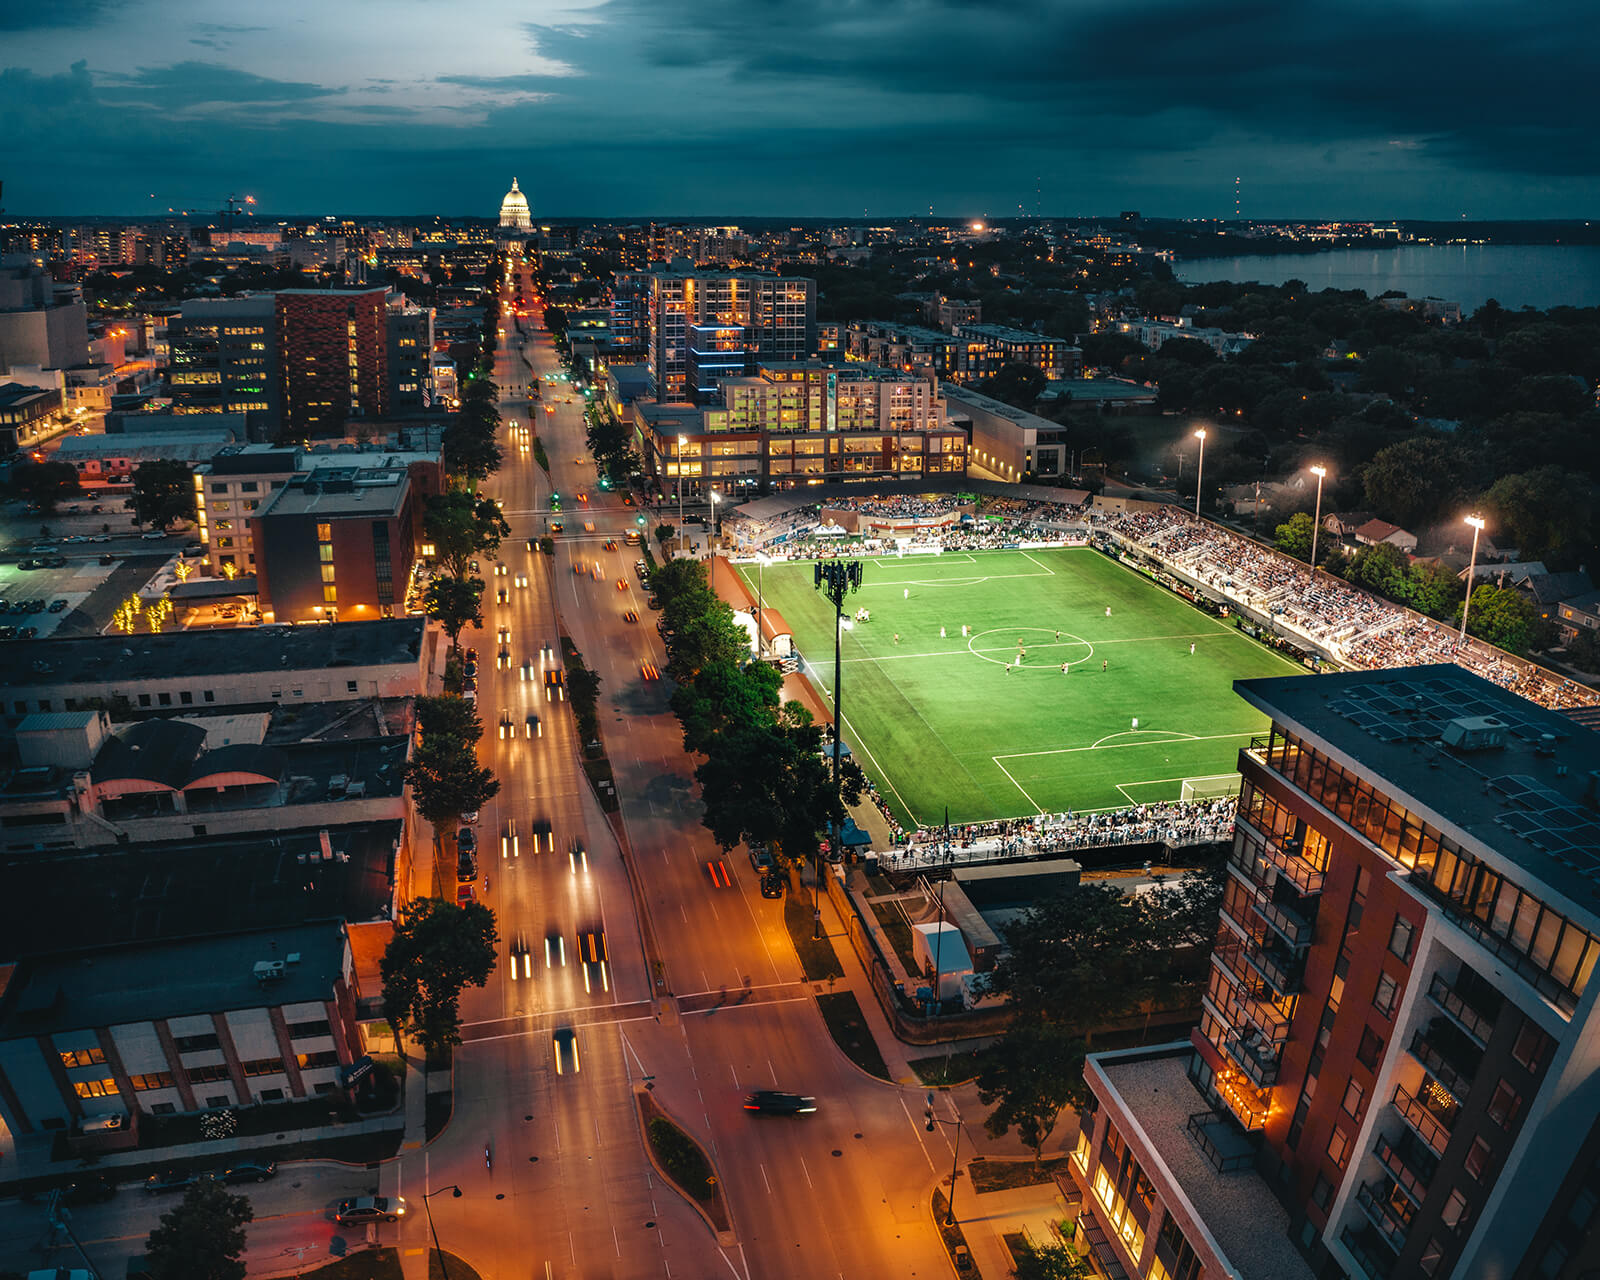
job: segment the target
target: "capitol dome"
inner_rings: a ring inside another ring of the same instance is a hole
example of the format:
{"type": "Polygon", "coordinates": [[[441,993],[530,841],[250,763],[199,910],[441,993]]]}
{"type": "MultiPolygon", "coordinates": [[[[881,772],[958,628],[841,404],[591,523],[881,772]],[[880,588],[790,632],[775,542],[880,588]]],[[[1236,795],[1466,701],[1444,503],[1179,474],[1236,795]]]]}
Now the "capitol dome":
{"type": "Polygon", "coordinates": [[[530,230],[532,225],[528,202],[525,196],[519,189],[517,181],[514,177],[511,187],[503,199],[500,211],[499,227],[523,231],[530,230]]]}

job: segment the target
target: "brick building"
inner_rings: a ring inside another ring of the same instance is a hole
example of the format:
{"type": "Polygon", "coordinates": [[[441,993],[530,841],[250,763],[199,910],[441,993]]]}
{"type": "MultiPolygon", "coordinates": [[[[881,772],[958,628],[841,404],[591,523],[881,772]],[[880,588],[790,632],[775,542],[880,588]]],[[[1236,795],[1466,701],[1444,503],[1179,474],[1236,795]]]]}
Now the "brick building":
{"type": "Polygon", "coordinates": [[[388,411],[390,398],[386,289],[361,290],[285,290],[275,295],[283,432],[302,439],[345,435],[348,419],[383,417],[388,411]]]}
{"type": "Polygon", "coordinates": [[[1600,1262],[1595,1230],[1600,1199],[1600,1027],[1591,975],[1600,951],[1600,838],[1592,781],[1600,767],[1600,734],[1451,665],[1238,682],[1234,688],[1272,723],[1242,754],[1237,831],[1201,1025],[1188,1044],[1091,1056],[1084,1072],[1095,1100],[1070,1167],[1085,1193],[1084,1229],[1103,1275],[1177,1276],[1574,1279],[1600,1262]]]}

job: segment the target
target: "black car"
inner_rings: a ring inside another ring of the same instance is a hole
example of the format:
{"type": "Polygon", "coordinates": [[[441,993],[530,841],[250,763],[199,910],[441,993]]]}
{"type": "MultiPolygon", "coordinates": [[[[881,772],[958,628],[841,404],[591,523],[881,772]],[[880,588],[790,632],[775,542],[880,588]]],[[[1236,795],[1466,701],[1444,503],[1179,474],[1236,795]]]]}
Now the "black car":
{"type": "Polygon", "coordinates": [[[185,1191],[189,1187],[205,1181],[214,1181],[214,1175],[192,1171],[180,1171],[170,1170],[165,1172],[151,1175],[147,1178],[144,1185],[147,1192],[153,1194],[185,1191]]]}
{"type": "Polygon", "coordinates": [[[459,883],[469,883],[475,881],[478,875],[478,865],[474,854],[464,852],[459,855],[458,860],[457,878],[459,883]]]}
{"type": "Polygon", "coordinates": [[[784,883],[782,875],[774,870],[760,876],[760,890],[762,898],[777,899],[783,897],[784,883]]]}
{"type": "Polygon", "coordinates": [[[469,856],[476,853],[477,845],[475,831],[470,827],[461,827],[458,832],[457,843],[458,855],[469,856]]]}
{"type": "Polygon", "coordinates": [[[262,1162],[246,1161],[225,1170],[221,1176],[221,1181],[228,1184],[248,1182],[263,1182],[275,1176],[277,1172],[276,1163],[270,1161],[262,1162]]]}
{"type": "Polygon", "coordinates": [[[41,563],[44,567],[53,568],[65,567],[67,563],[65,557],[58,555],[51,555],[43,559],[41,563]]]}
{"type": "Polygon", "coordinates": [[[793,1115],[814,1112],[816,1107],[815,1098],[774,1090],[758,1090],[746,1095],[744,1107],[747,1111],[771,1114],[793,1115]]]}
{"type": "Polygon", "coordinates": [[[67,1205],[78,1205],[102,1202],[113,1197],[117,1189],[115,1183],[103,1175],[97,1175],[77,1179],[68,1183],[61,1189],[60,1202],[67,1205]]]}
{"type": "Polygon", "coordinates": [[[116,563],[117,557],[109,553],[104,553],[99,556],[98,561],[100,565],[106,566],[111,565],[116,563]]]}

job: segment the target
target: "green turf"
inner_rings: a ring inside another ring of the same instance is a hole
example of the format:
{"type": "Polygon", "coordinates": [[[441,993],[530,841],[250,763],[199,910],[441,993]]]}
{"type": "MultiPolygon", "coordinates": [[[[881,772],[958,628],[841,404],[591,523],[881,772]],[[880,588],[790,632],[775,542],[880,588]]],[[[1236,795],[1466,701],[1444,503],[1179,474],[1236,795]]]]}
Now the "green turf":
{"type": "MultiPolygon", "coordinates": [[[[847,600],[847,609],[868,608],[873,621],[847,629],[843,640],[845,737],[902,820],[929,826],[942,822],[946,803],[952,823],[1177,799],[1183,780],[1234,774],[1239,748],[1267,723],[1232,692],[1232,679],[1289,674],[1300,669],[1237,631],[1230,620],[1214,619],[1093,550],[1073,548],[863,560],[863,588],[847,600]],[[1024,661],[1008,673],[1020,639],[1027,646],[1024,661]]],[[[813,566],[803,563],[768,566],[763,581],[766,602],[785,617],[824,697],[832,697],[831,605],[813,586],[813,566]]],[[[740,569],[755,594],[754,565],[740,569]]]]}

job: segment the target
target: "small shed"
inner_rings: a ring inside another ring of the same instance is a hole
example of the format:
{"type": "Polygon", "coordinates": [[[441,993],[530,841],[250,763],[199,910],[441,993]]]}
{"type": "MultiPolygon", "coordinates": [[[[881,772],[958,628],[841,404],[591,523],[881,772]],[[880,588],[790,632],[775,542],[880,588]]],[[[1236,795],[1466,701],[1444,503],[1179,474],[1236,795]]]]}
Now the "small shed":
{"type": "Polygon", "coordinates": [[[958,998],[962,995],[962,979],[973,972],[973,965],[959,929],[951,923],[934,922],[913,925],[912,952],[924,975],[931,979],[936,978],[935,986],[939,1000],[958,998]]]}

